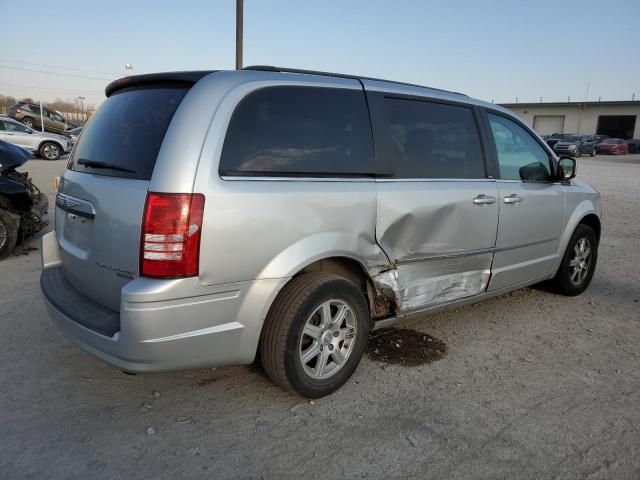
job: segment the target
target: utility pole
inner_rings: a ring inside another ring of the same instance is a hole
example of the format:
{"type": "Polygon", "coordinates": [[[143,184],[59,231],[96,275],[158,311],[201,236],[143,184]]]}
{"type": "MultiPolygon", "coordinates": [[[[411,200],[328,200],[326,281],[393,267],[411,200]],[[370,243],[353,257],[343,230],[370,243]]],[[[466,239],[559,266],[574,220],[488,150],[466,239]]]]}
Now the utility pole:
{"type": "Polygon", "coordinates": [[[84,108],[83,101],[84,101],[86,97],[82,96],[77,97],[80,101],[80,108],[81,120],[84,120],[84,108]]]}
{"type": "Polygon", "coordinates": [[[588,81],[587,84],[585,96],[585,100],[580,111],[579,115],[577,133],[580,134],[582,120],[584,111],[585,111],[586,107],[586,102],[588,101],[588,97],[590,86],[590,81],[588,81]]]}
{"type": "Polygon", "coordinates": [[[242,69],[243,59],[243,0],[236,0],[236,66],[235,64],[236,70],[242,69]]]}
{"type": "Polygon", "coordinates": [[[43,133],[45,130],[44,126],[43,113],[42,106],[42,102],[43,101],[39,100],[40,112],[41,130],[43,133]]]}

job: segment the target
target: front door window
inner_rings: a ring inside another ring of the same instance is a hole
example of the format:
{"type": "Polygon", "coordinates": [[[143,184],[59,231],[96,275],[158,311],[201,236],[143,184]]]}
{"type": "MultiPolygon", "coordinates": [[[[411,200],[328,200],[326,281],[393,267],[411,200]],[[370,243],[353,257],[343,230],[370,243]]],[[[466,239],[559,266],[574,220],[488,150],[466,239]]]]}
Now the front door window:
{"type": "Polygon", "coordinates": [[[549,181],[551,177],[550,159],[546,151],[535,140],[531,135],[513,121],[501,116],[490,114],[488,116],[494,139],[498,158],[501,179],[506,180],[541,181],[549,181]]]}

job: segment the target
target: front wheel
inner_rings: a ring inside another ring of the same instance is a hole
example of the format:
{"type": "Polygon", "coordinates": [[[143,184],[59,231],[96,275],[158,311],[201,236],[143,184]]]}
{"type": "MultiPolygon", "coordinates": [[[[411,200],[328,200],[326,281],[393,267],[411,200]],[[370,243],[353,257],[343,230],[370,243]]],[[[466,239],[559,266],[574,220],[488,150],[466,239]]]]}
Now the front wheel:
{"type": "Polygon", "coordinates": [[[595,147],[591,150],[590,155],[592,157],[594,157],[596,155],[596,151],[595,147]]]}
{"type": "Polygon", "coordinates": [[[368,339],[370,316],[366,298],[356,285],[340,276],[324,273],[306,273],[292,279],[281,291],[271,307],[264,324],[260,342],[261,362],[268,376],[281,387],[308,398],[317,398],[330,394],[342,386],[351,376],[362,358],[368,339]]]}
{"type": "Polygon", "coordinates": [[[40,148],[40,155],[47,160],[55,160],[59,159],[61,155],[61,151],[60,147],[56,144],[52,142],[45,142],[40,148]]]}
{"type": "Polygon", "coordinates": [[[551,282],[552,287],[559,293],[569,296],[579,295],[587,288],[591,281],[594,273],[597,261],[598,247],[598,241],[594,230],[590,227],[581,223],[574,232],[568,244],[561,264],[556,275],[551,282]]]}
{"type": "Polygon", "coordinates": [[[18,227],[12,217],[4,210],[0,209],[0,260],[4,259],[12,253],[16,245],[18,236],[18,227]]]}

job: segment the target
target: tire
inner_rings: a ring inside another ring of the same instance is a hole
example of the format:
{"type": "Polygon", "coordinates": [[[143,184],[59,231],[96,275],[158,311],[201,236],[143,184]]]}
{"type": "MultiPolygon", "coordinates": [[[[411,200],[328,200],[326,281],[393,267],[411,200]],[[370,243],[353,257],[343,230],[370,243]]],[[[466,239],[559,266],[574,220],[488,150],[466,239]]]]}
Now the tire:
{"type": "Polygon", "coordinates": [[[22,124],[30,128],[34,128],[34,122],[32,118],[28,117],[24,117],[21,121],[22,124]]]}
{"type": "Polygon", "coordinates": [[[596,151],[595,147],[591,150],[590,155],[592,157],[594,157],[596,155],[596,151]]]}
{"type": "Polygon", "coordinates": [[[589,285],[594,274],[597,261],[598,249],[598,241],[594,230],[590,227],[581,223],[575,230],[568,244],[560,266],[555,276],[551,281],[552,289],[561,294],[568,296],[575,296],[581,294],[589,285]],[[582,244],[590,250],[590,257],[584,259],[581,264],[580,273],[576,274],[575,263],[582,244]],[[584,263],[589,263],[585,267],[584,263]]]}
{"type": "Polygon", "coordinates": [[[51,142],[45,142],[40,146],[39,153],[41,157],[47,160],[58,160],[61,155],[61,147],[57,143],[51,142]]]}
{"type": "Polygon", "coordinates": [[[0,260],[4,259],[12,253],[16,245],[18,236],[18,226],[12,217],[4,210],[0,209],[0,260]]]}
{"type": "Polygon", "coordinates": [[[260,343],[260,355],[263,368],[272,381],[284,389],[308,398],[317,398],[325,396],[337,390],[351,377],[361,359],[368,341],[370,315],[366,299],[357,286],[345,278],[332,274],[317,272],[303,274],[294,278],[281,290],[269,311],[262,331],[260,343]],[[339,321],[338,327],[329,327],[325,319],[335,320],[340,311],[346,312],[339,321]],[[341,365],[336,354],[343,358],[341,365]],[[305,363],[303,354],[309,356],[305,363]]]}

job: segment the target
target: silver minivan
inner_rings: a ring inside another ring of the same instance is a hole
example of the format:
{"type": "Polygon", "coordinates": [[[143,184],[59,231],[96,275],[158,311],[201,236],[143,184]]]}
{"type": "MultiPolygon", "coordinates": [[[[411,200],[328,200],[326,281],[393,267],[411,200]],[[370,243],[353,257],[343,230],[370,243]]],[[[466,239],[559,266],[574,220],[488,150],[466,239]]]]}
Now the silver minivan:
{"type": "Polygon", "coordinates": [[[127,372],[143,372],[250,363],[258,356],[269,377],[280,386],[311,399],[331,393],[347,381],[361,360],[370,332],[411,316],[469,303],[544,281],[561,294],[578,295],[588,286],[594,273],[601,227],[600,194],[575,176],[576,160],[556,157],[546,144],[511,112],[459,93],[362,77],[268,67],[251,67],[240,71],[186,72],[132,76],[109,84],[107,98],[85,128],[72,153],[56,197],[55,230],[44,237],[41,287],[49,314],[61,331],[81,348],[127,372]]]}

